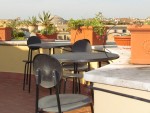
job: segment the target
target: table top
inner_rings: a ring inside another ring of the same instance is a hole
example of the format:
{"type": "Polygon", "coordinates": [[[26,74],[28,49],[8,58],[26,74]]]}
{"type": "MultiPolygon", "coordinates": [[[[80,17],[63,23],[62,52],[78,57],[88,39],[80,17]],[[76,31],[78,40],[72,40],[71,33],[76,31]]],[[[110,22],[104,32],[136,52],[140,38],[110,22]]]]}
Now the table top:
{"type": "Polygon", "coordinates": [[[70,53],[55,54],[51,55],[60,61],[61,62],[93,62],[104,61],[113,60],[119,58],[119,55],[113,53],[103,52],[93,53],[95,52],[90,53],[92,52],[68,52],[70,53]]]}
{"type": "Polygon", "coordinates": [[[66,42],[58,43],[45,43],[47,42],[43,43],[31,44],[30,43],[29,48],[36,48],[34,47],[39,48],[47,49],[52,48],[65,47],[69,47],[73,44],[69,43],[64,43],[66,42]]]}

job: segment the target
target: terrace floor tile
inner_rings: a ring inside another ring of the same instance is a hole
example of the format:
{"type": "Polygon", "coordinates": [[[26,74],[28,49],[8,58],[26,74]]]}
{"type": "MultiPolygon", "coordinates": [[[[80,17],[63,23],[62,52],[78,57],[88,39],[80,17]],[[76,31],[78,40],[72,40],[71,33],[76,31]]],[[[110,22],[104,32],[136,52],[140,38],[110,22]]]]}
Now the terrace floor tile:
{"type": "MultiPolygon", "coordinates": [[[[27,86],[25,91],[24,92],[22,88],[23,82],[23,74],[14,73],[0,72],[0,109],[1,113],[35,113],[35,81],[34,76],[32,76],[31,93],[28,93],[27,88],[28,88],[27,86]]],[[[79,109],[67,112],[65,113],[91,113],[91,111],[90,106],[86,106],[79,109]]],[[[89,90],[83,85],[81,85],[81,93],[87,95],[88,95],[89,90]]],[[[49,91],[46,89],[41,89],[40,96],[49,94],[49,91]]],[[[67,93],[72,92],[71,89],[72,83],[70,80],[67,86],[71,86],[67,88],[67,93]]]]}

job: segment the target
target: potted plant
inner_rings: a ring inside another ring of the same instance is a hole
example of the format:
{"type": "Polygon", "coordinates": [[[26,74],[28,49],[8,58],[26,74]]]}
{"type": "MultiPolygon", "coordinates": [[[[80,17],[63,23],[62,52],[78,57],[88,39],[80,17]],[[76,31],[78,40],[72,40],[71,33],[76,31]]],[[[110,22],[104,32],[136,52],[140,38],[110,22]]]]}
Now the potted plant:
{"type": "Polygon", "coordinates": [[[11,20],[4,23],[3,22],[3,27],[0,27],[0,40],[5,41],[9,41],[15,36],[13,35],[14,33],[15,32],[19,29],[17,28],[20,24],[20,19],[18,18],[11,20]]]}
{"type": "Polygon", "coordinates": [[[56,28],[51,22],[53,19],[54,18],[50,16],[52,15],[48,12],[43,11],[43,13],[41,14],[39,14],[40,24],[43,26],[39,29],[38,33],[35,34],[42,39],[56,39],[57,37],[57,29],[56,28]]]}
{"type": "Polygon", "coordinates": [[[83,39],[84,39],[84,38],[89,40],[91,44],[92,45],[96,45],[105,44],[106,42],[106,31],[107,29],[104,22],[103,23],[102,15],[103,14],[99,13],[95,16],[95,18],[83,20],[76,20],[70,19],[68,23],[68,27],[71,33],[71,43],[73,43],[78,40],[83,39]]]}
{"type": "Polygon", "coordinates": [[[49,12],[47,12],[43,11],[43,13],[38,15],[39,19],[40,19],[40,23],[39,24],[41,25],[38,26],[38,30],[42,30],[48,27],[52,24],[51,21],[52,21],[54,17],[53,18],[49,12]]]}
{"type": "Polygon", "coordinates": [[[131,34],[129,33],[121,33],[123,34],[116,35],[114,36],[114,40],[116,44],[116,45],[121,46],[130,46],[131,44],[131,34]]]}
{"type": "Polygon", "coordinates": [[[49,26],[44,29],[40,31],[37,32],[39,33],[36,33],[37,36],[42,39],[57,39],[57,31],[55,26],[53,25],[51,25],[49,26]]]}
{"type": "Polygon", "coordinates": [[[28,21],[29,27],[28,25],[29,32],[36,32],[38,29],[38,25],[37,25],[39,22],[36,16],[31,16],[33,17],[29,17],[28,21]]]}
{"type": "Polygon", "coordinates": [[[139,22],[137,22],[132,25],[128,25],[127,29],[128,27],[128,29],[131,33],[131,60],[130,62],[134,64],[150,64],[150,27],[149,23],[150,23],[149,21],[147,21],[144,23],[137,21],[139,22]]]}

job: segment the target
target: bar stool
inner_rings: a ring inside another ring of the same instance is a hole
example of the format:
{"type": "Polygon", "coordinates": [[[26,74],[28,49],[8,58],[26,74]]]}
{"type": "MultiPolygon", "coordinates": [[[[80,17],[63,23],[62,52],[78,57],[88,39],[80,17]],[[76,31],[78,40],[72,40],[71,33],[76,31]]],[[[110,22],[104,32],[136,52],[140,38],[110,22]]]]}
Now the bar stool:
{"type": "Polygon", "coordinates": [[[31,80],[31,76],[32,64],[32,55],[33,51],[38,50],[39,54],[40,52],[39,47],[29,47],[30,44],[34,44],[41,43],[41,40],[36,36],[32,36],[30,37],[29,37],[27,41],[27,45],[29,49],[28,54],[28,60],[23,60],[24,64],[25,62],[24,73],[23,86],[23,90],[25,90],[25,85],[28,85],[28,92],[30,93],[31,80]]]}

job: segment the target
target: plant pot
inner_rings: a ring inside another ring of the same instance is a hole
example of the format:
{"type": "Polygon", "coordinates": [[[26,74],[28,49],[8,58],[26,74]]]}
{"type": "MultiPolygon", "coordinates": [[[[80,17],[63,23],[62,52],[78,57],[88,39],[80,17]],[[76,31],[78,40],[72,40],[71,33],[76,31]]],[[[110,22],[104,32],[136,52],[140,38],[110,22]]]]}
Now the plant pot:
{"type": "Polygon", "coordinates": [[[131,33],[131,63],[136,64],[150,64],[150,25],[144,25],[140,26],[136,25],[130,25],[127,27],[128,29],[131,33]]]}
{"type": "Polygon", "coordinates": [[[45,39],[43,40],[50,39],[57,39],[57,33],[55,33],[51,35],[45,35],[37,33],[35,34],[41,39],[45,39]]]}
{"type": "Polygon", "coordinates": [[[106,44],[106,40],[102,38],[96,38],[97,36],[95,32],[93,31],[93,27],[89,26],[91,27],[81,27],[81,28],[77,30],[73,30],[72,28],[71,33],[71,42],[72,44],[78,40],[84,39],[88,39],[90,41],[91,45],[99,45],[106,44]]]}
{"type": "Polygon", "coordinates": [[[121,46],[130,46],[131,40],[131,36],[114,36],[114,40],[116,44],[116,45],[121,46]]]}
{"type": "Polygon", "coordinates": [[[12,37],[12,28],[8,27],[0,27],[0,41],[10,41],[12,37]]]}

